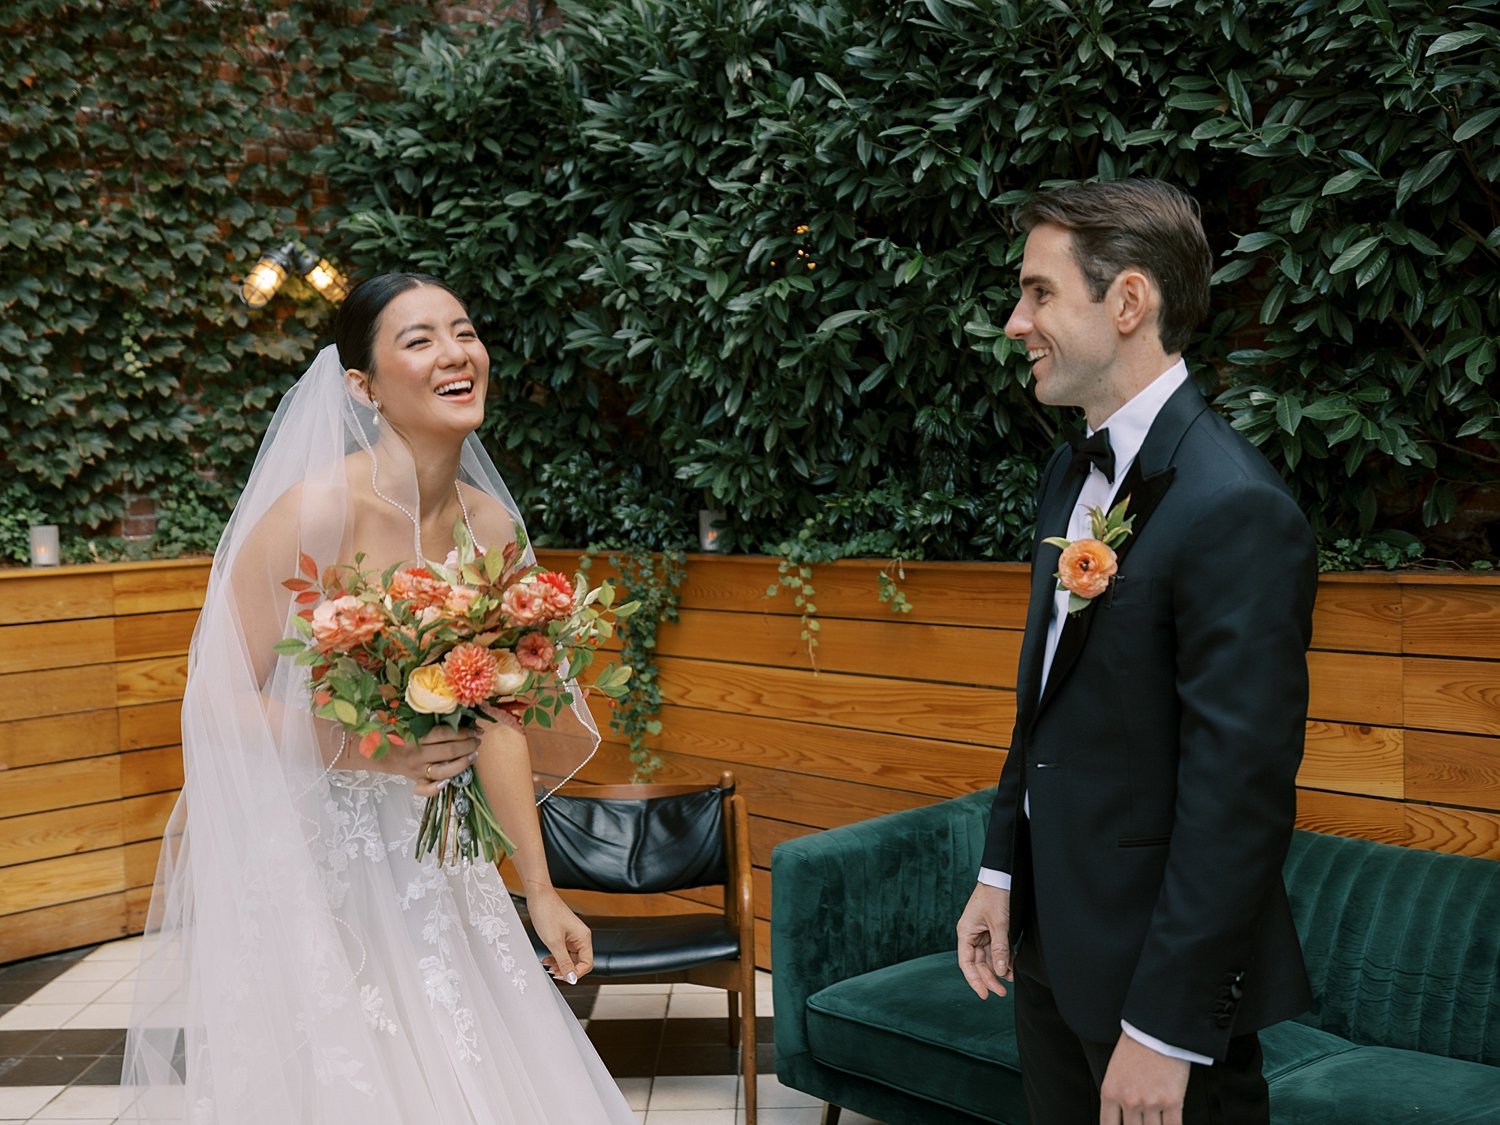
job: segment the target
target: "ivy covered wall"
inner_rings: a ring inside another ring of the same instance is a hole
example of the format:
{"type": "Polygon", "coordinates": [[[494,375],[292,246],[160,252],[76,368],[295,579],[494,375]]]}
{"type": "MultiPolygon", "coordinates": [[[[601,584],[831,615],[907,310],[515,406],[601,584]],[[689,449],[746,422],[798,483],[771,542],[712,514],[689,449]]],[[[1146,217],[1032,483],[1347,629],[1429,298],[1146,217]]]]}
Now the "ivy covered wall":
{"type": "Polygon", "coordinates": [[[1292,481],[1334,564],[1427,556],[1481,562],[1500,548],[1496,324],[1500,322],[1500,35],[1496,0],[1263,0],[1252,3],[1001,0],[808,0],[642,0],[565,4],[555,25],[537,18],[459,30],[433,17],[438,5],[375,1],[362,21],[344,4],[253,1],[232,6],[175,0],[130,7],[28,0],[1,16],[0,205],[0,537],[34,505],[79,533],[118,517],[127,489],[157,495],[165,513],[159,548],[209,538],[275,401],[326,331],[327,308],[293,285],[258,315],[237,304],[231,286],[260,252],[298,224],[362,275],[384,268],[427,268],[470,296],[495,360],[496,389],[486,438],[548,542],[673,547],[692,541],[700,506],[724,507],[739,549],[1009,559],[1022,552],[1036,465],[1053,442],[1059,415],[1032,402],[1024,360],[1002,336],[1021,248],[1009,215],[1027,193],[1056,180],[1145,173],[1174,179],[1198,195],[1221,263],[1212,317],[1189,352],[1198,379],[1292,481]]]}

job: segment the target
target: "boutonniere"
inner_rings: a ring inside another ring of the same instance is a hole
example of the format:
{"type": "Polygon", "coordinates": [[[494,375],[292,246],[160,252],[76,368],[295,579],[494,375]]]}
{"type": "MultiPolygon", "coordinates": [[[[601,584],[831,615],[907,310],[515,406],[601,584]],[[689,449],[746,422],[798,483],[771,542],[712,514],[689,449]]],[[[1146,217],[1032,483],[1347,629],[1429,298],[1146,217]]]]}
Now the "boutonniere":
{"type": "Polygon", "coordinates": [[[1093,537],[1070,541],[1060,537],[1047,538],[1044,542],[1062,549],[1057,572],[1058,588],[1069,590],[1068,614],[1075,615],[1088,607],[1094,599],[1108,590],[1117,573],[1118,563],[1115,548],[1131,534],[1135,517],[1125,515],[1130,499],[1129,495],[1106,514],[1100,507],[1088,507],[1093,537]]]}

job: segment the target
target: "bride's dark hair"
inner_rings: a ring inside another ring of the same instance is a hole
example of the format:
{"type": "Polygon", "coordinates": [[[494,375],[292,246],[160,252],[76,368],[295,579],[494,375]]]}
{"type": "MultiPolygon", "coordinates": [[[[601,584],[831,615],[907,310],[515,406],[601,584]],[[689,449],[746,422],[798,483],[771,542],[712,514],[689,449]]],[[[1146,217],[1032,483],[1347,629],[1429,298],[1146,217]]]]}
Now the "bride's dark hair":
{"type": "Polygon", "coordinates": [[[437,287],[451,294],[467,310],[467,302],[441,279],[426,274],[397,272],[377,275],[362,282],[353,289],[340,307],[335,319],[334,336],[340,362],[346,370],[353,369],[370,372],[373,366],[373,347],[380,317],[388,303],[401,293],[422,286],[437,287]]]}

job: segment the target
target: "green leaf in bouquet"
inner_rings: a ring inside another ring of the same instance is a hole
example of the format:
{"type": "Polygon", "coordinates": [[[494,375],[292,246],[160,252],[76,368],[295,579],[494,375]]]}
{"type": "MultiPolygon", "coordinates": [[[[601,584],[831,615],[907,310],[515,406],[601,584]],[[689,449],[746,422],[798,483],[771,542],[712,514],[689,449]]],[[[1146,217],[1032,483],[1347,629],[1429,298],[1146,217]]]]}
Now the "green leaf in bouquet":
{"type": "Polygon", "coordinates": [[[294,663],[300,666],[310,666],[319,662],[325,659],[322,654],[314,650],[303,650],[296,657],[294,663]]]}
{"type": "Polygon", "coordinates": [[[332,706],[335,717],[343,726],[352,727],[358,724],[360,717],[358,709],[351,703],[344,699],[333,699],[332,706]]]}
{"type": "Polygon", "coordinates": [[[492,551],[485,554],[482,559],[483,574],[487,582],[493,583],[499,578],[503,571],[505,563],[502,555],[492,551]]]}
{"type": "Polygon", "coordinates": [[[614,609],[614,614],[617,619],[628,618],[637,612],[641,607],[641,602],[636,599],[614,609]]]}
{"type": "Polygon", "coordinates": [[[543,709],[535,708],[536,720],[536,724],[544,729],[550,729],[552,726],[552,715],[543,709]]]}
{"type": "Polygon", "coordinates": [[[299,615],[293,615],[292,620],[293,629],[300,634],[311,639],[313,633],[311,622],[305,618],[299,615]]]}
{"type": "Polygon", "coordinates": [[[608,608],[613,605],[616,594],[616,588],[612,582],[606,582],[595,591],[598,598],[599,604],[605,608],[608,608]]]}

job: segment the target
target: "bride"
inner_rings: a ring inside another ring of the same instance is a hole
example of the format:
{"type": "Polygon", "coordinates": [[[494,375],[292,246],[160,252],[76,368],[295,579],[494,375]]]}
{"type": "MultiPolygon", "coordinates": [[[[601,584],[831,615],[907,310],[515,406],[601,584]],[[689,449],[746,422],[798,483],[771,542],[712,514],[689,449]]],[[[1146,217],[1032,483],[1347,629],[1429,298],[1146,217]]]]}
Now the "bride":
{"type": "Polygon", "coordinates": [[[441,281],[420,275],[387,273],[357,286],[338,313],[335,339],[283,399],[217,551],[191,651],[183,715],[184,789],[165,833],[126,1048],[122,1121],[266,1125],[413,1125],[418,1122],[598,1125],[636,1120],[547,973],[571,985],[592,968],[590,933],[551,888],[536,822],[534,775],[562,784],[591,755],[599,738],[580,701],[550,732],[498,722],[477,733],[439,728],[418,744],[366,762],[332,725],[310,715],[305,671],[271,649],[287,631],[291,595],[280,583],[296,575],[299,551],[323,566],[356,561],[376,574],[397,563],[446,558],[460,524],[487,550],[514,540],[520,515],[474,432],[483,417],[489,359],[462,302],[441,281]],[[539,965],[495,867],[413,860],[421,803],[472,765],[516,850],[513,863],[550,956],[539,965]]]}

